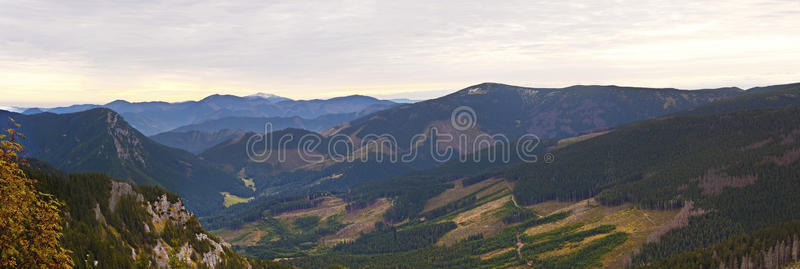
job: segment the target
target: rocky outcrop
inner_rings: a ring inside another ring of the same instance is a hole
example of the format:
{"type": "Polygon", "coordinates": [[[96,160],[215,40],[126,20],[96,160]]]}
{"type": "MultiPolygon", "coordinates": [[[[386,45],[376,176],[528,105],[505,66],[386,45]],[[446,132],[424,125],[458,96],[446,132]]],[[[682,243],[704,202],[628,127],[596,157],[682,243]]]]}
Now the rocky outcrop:
{"type": "Polygon", "coordinates": [[[202,258],[203,263],[213,268],[222,262],[222,256],[224,252],[224,248],[222,247],[230,248],[230,244],[220,239],[219,243],[209,238],[207,234],[198,233],[196,236],[197,240],[200,241],[206,240],[210,242],[213,248],[210,251],[203,254],[203,260],[202,258]]]}
{"type": "Polygon", "coordinates": [[[116,206],[119,201],[120,197],[128,195],[135,196],[137,201],[142,202],[144,201],[144,197],[140,194],[134,191],[133,187],[128,183],[117,181],[112,181],[111,197],[109,199],[109,208],[113,213],[116,208],[116,206]]]}
{"type": "Polygon", "coordinates": [[[117,124],[120,119],[120,115],[108,110],[106,120],[108,128],[107,129],[108,134],[112,137],[118,158],[122,160],[138,162],[144,167],[147,166],[142,153],[143,152],[142,143],[131,128],[126,125],[119,125],[117,124]]]}
{"type": "Polygon", "coordinates": [[[154,252],[153,258],[158,268],[167,268],[169,264],[169,249],[172,249],[166,244],[162,242],[164,241],[159,239],[157,243],[153,248],[153,254],[154,252]]]}
{"type": "MultiPolygon", "coordinates": [[[[160,268],[169,268],[171,260],[184,263],[190,267],[195,268],[201,267],[214,268],[221,264],[225,258],[225,251],[231,249],[229,244],[206,233],[197,233],[192,235],[195,243],[183,242],[179,247],[169,245],[177,242],[169,241],[160,235],[154,244],[136,247],[131,246],[131,259],[136,260],[142,255],[150,256],[150,265],[160,268]],[[193,246],[197,241],[210,246],[206,252],[200,252],[193,246]]],[[[189,221],[195,221],[193,215],[187,211],[181,200],[171,201],[165,193],[151,201],[146,201],[143,195],[137,192],[134,186],[128,183],[116,181],[111,181],[110,199],[108,200],[109,210],[113,213],[118,206],[120,201],[124,197],[133,197],[136,201],[140,202],[148,216],[149,222],[142,223],[145,232],[161,235],[168,222],[188,233],[193,229],[186,229],[193,224],[189,221]]],[[[99,203],[93,209],[96,219],[103,225],[109,225],[99,203]]]]}
{"type": "Polygon", "coordinates": [[[159,200],[152,202],[147,202],[147,206],[146,209],[152,218],[152,225],[156,233],[160,233],[168,220],[174,224],[179,225],[186,223],[192,215],[186,211],[182,201],[178,201],[174,203],[170,203],[166,195],[162,195],[159,200]]]}

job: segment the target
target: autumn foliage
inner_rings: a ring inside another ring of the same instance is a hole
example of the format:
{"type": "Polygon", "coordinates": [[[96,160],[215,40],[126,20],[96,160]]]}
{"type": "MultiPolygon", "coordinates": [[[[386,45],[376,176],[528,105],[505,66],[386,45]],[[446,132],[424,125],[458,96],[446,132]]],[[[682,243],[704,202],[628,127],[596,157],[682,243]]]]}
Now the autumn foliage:
{"type": "MultiPolygon", "coordinates": [[[[59,209],[62,205],[49,195],[38,192],[34,186],[34,180],[27,177],[20,168],[21,159],[19,155],[24,148],[15,140],[25,137],[11,128],[6,130],[7,135],[0,135],[0,268],[70,268],[73,263],[68,255],[68,251],[63,248],[60,242],[62,226],[62,220],[59,209]]],[[[19,129],[20,125],[15,123],[15,127],[19,129]]]]}

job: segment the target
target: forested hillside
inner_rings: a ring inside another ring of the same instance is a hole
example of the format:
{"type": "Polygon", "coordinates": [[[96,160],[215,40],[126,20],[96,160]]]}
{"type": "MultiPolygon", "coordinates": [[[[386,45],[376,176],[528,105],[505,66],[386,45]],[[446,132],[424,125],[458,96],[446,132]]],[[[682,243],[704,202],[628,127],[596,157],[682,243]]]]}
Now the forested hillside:
{"type": "Polygon", "coordinates": [[[800,83],[791,84],[760,87],[748,90],[746,95],[728,99],[687,109],[683,111],[676,112],[674,115],[705,115],[722,113],[736,111],[758,109],[770,109],[785,108],[800,105],[800,83]]]}
{"type": "Polygon", "coordinates": [[[800,170],[798,165],[800,142],[800,106],[787,109],[744,111],[704,116],[673,117],[639,123],[593,139],[577,143],[552,153],[561,161],[550,164],[539,163],[519,165],[498,175],[518,181],[513,194],[520,203],[533,204],[549,200],[572,201],[597,196],[597,200],[606,205],[613,205],[630,202],[644,208],[669,209],[693,206],[692,217],[688,219],[688,226],[667,232],[656,241],[644,246],[640,255],[633,259],[634,264],[645,264],[698,248],[708,246],[732,236],[800,218],[798,204],[794,202],[800,199],[800,170]]]}
{"type": "Polygon", "coordinates": [[[39,191],[49,194],[64,204],[63,213],[65,223],[61,242],[70,252],[75,268],[153,268],[160,267],[181,268],[189,267],[196,268],[290,268],[277,263],[244,258],[233,252],[228,244],[203,230],[195,216],[185,210],[182,200],[178,196],[158,187],[132,184],[114,180],[105,175],[95,173],[66,175],[37,161],[32,161],[32,167],[25,169],[28,176],[38,181],[37,187],[39,191]]]}
{"type": "Polygon", "coordinates": [[[477,129],[481,132],[491,134],[500,133],[517,140],[522,134],[534,134],[542,138],[550,138],[554,139],[577,136],[588,131],[607,128],[639,120],[662,115],[699,105],[745,94],[743,90],[736,88],[727,88],[691,91],[672,89],[658,89],[611,86],[574,86],[561,89],[529,88],[493,83],[485,83],[472,86],[440,98],[407,105],[403,105],[379,112],[371,116],[358,119],[337,128],[331,132],[360,137],[370,134],[390,133],[396,137],[401,148],[408,149],[413,135],[423,133],[433,125],[443,130],[449,122],[451,114],[457,107],[466,106],[474,110],[477,129]]]}

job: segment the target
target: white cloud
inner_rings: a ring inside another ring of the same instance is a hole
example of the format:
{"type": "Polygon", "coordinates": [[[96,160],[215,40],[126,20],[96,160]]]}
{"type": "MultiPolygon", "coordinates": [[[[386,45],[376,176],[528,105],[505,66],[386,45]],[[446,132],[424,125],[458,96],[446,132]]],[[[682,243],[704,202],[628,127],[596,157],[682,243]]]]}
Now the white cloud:
{"type": "Polygon", "coordinates": [[[221,90],[244,95],[263,90],[295,98],[327,97],[347,93],[362,93],[389,96],[405,91],[427,96],[433,91],[442,93],[486,81],[546,87],[576,84],[608,84],[694,88],[732,86],[746,87],[764,84],[798,81],[800,66],[800,1],[560,1],[433,1],[168,1],[0,1],[0,75],[1,104],[102,102],[120,98],[132,100],[192,100],[221,90]]]}

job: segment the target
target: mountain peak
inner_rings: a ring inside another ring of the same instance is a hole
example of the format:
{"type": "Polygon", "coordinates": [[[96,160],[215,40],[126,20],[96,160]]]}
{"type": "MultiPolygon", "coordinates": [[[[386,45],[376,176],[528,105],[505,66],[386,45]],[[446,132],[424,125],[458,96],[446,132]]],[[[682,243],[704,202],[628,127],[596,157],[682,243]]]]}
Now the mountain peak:
{"type": "Polygon", "coordinates": [[[289,101],[293,100],[292,99],[284,97],[269,93],[259,92],[254,94],[246,96],[243,98],[252,99],[262,99],[274,102],[289,101]]]}
{"type": "Polygon", "coordinates": [[[131,103],[125,100],[117,99],[119,100],[115,100],[105,105],[107,106],[122,105],[126,105],[131,104],[131,103]]]}

